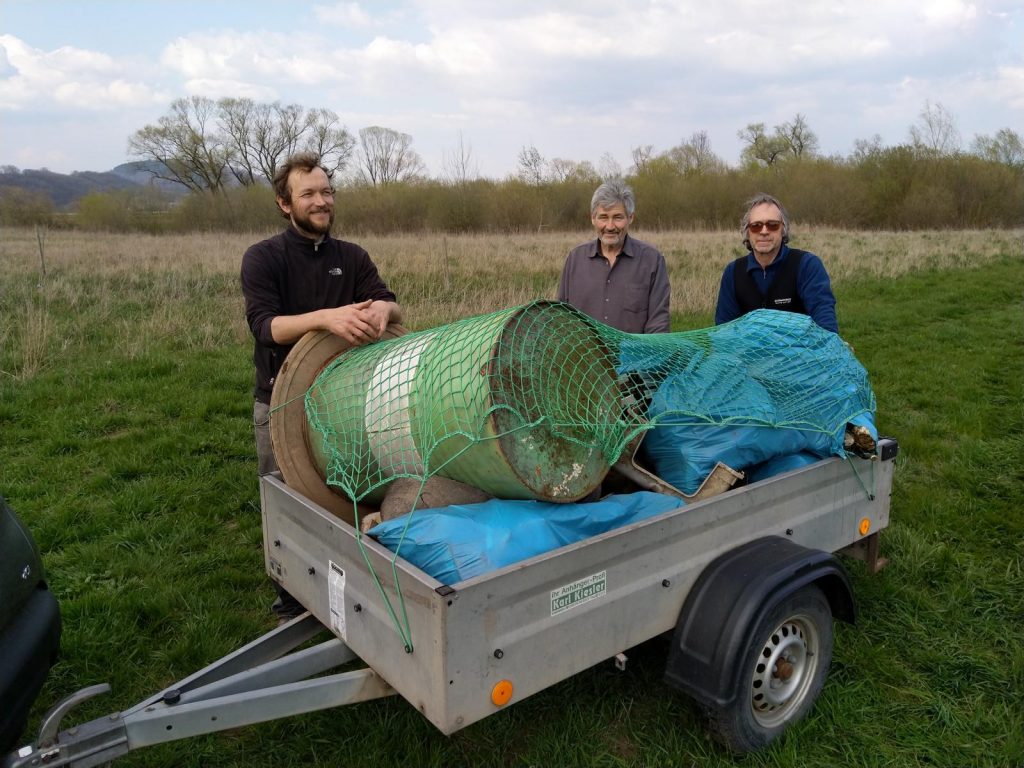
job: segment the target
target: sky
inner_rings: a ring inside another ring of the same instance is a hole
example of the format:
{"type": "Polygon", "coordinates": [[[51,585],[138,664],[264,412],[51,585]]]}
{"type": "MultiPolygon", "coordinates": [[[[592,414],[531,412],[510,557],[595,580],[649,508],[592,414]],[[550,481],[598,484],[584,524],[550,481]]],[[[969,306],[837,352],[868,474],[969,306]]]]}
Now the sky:
{"type": "Polygon", "coordinates": [[[0,164],[62,172],[108,170],[129,160],[128,137],[169,113],[171,101],[186,96],[242,97],[332,109],[351,132],[376,124],[409,134],[431,175],[439,176],[461,140],[479,174],[496,179],[515,172],[522,147],[535,146],[544,158],[599,163],[608,156],[628,171],[633,147],[650,145],[660,153],[706,130],[713,150],[729,164],[737,164],[743,144],[736,134],[750,123],[764,123],[768,130],[801,114],[818,138],[822,154],[849,155],[856,140],[880,136],[884,146],[905,142],[926,104],[939,105],[954,118],[966,150],[976,134],[991,136],[1004,127],[1024,134],[1024,3],[1020,0],[803,0],[610,1],[606,0],[414,0],[288,3],[277,0],[0,0],[0,164]]]}

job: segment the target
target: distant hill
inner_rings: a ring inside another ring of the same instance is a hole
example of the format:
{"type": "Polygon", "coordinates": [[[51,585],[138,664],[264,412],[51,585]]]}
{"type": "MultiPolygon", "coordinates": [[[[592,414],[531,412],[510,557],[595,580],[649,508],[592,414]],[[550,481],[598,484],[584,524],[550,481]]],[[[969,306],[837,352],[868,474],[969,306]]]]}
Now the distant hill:
{"type": "Polygon", "coordinates": [[[155,177],[150,169],[158,171],[164,167],[162,163],[157,163],[153,161],[137,161],[119,165],[108,172],[114,174],[140,185],[155,187],[175,196],[184,196],[189,193],[182,185],[155,177]]]}
{"type": "Polygon", "coordinates": [[[45,169],[28,169],[20,170],[7,166],[0,167],[0,189],[17,188],[50,197],[56,209],[67,209],[84,196],[92,192],[107,192],[136,189],[153,186],[174,197],[183,197],[188,193],[183,187],[153,179],[153,175],[145,171],[145,163],[138,162],[122,164],[107,172],[77,171],[70,174],[55,173],[45,169]]]}

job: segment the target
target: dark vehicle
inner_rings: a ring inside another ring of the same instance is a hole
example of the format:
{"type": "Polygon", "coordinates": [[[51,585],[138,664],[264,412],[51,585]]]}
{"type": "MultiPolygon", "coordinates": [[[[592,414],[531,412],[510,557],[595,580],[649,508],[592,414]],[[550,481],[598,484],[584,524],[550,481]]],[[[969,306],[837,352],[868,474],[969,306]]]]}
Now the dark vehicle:
{"type": "Polygon", "coordinates": [[[60,613],[56,599],[47,587],[38,547],[26,528],[16,516],[4,498],[0,495],[0,755],[14,746],[25,728],[29,711],[57,654],[61,631],[60,613]]]}

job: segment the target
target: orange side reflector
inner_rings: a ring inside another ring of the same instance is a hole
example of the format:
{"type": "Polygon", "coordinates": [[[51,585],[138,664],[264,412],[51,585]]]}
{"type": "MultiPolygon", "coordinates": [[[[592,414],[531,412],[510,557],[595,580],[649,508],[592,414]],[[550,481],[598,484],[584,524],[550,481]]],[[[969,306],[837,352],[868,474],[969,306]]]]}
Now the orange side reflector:
{"type": "Polygon", "coordinates": [[[867,535],[870,530],[871,526],[870,520],[868,518],[864,518],[860,521],[859,530],[861,535],[867,535]]]}
{"type": "Polygon", "coordinates": [[[491,694],[491,700],[497,706],[504,706],[511,700],[513,693],[513,686],[511,682],[507,680],[500,680],[493,688],[491,694]]]}

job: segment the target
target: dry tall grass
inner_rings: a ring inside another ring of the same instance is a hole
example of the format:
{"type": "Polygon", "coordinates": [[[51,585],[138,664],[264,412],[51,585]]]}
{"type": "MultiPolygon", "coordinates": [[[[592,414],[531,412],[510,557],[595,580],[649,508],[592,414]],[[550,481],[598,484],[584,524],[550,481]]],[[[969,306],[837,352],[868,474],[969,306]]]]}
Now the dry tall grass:
{"type": "MultiPolygon", "coordinates": [[[[0,230],[0,311],[0,344],[8,349],[0,369],[19,378],[35,374],[57,347],[83,342],[81,327],[104,326],[119,330],[123,353],[132,358],[158,339],[172,339],[187,350],[248,341],[237,277],[241,255],[250,244],[272,233],[234,234],[206,233],[166,236],[53,231],[45,241],[46,276],[41,275],[37,238],[29,227],[0,230]]],[[[422,328],[527,302],[538,297],[553,297],[564,258],[570,248],[591,235],[585,231],[532,234],[451,235],[435,234],[358,237],[399,297],[410,328],[422,328]]],[[[793,245],[821,254],[835,284],[861,278],[893,277],[922,268],[960,268],[1021,252],[1023,231],[859,232],[822,228],[797,230],[793,245]]],[[[673,311],[686,315],[712,311],[723,265],[743,251],[735,231],[665,231],[636,233],[663,250],[671,274],[673,311]]]]}

